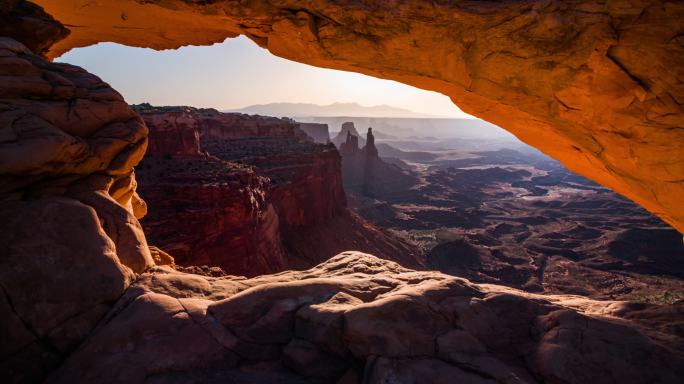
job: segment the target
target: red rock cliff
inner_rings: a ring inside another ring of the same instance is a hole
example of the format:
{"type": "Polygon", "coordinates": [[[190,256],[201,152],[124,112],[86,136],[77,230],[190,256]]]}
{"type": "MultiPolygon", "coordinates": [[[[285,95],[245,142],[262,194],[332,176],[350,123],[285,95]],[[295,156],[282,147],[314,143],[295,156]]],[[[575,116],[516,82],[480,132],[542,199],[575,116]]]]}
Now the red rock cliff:
{"type": "MultiPolygon", "coordinates": [[[[147,114],[148,125],[155,127],[150,133],[149,138],[150,138],[146,156],[187,156],[194,157],[200,155],[199,128],[199,124],[197,119],[195,119],[189,110],[179,108],[163,114],[147,114]]],[[[137,110],[142,113],[146,110],[147,106],[141,105],[137,110]]]]}
{"type": "Polygon", "coordinates": [[[324,144],[330,142],[329,128],[327,124],[315,123],[305,123],[299,122],[298,124],[299,128],[303,131],[316,142],[324,144]]]}
{"type": "Polygon", "coordinates": [[[202,264],[222,267],[229,273],[251,276],[296,267],[308,267],[344,250],[357,249],[373,252],[409,265],[419,265],[416,252],[406,244],[386,234],[347,211],[345,194],[342,187],[340,157],[335,147],[307,142],[295,122],[287,119],[220,113],[214,110],[183,107],[160,107],[136,106],[150,129],[150,141],[170,134],[172,139],[164,139],[150,145],[156,148],[138,167],[139,189],[152,208],[142,223],[149,241],[175,256],[179,265],[202,264]],[[184,137],[199,137],[200,155],[193,158],[178,154],[184,137]],[[309,245],[314,232],[318,240],[309,245]]]}
{"type": "MultiPolygon", "coordinates": [[[[200,154],[200,128],[214,129],[212,122],[202,118],[201,114],[210,112],[184,107],[157,108],[146,105],[136,106],[150,129],[151,150],[138,168],[139,189],[142,196],[153,204],[142,224],[149,241],[173,255],[178,265],[202,265],[219,266],[232,274],[252,276],[282,270],[287,265],[285,253],[281,243],[278,219],[273,206],[267,198],[269,187],[268,179],[258,175],[253,169],[234,163],[230,163],[204,153],[200,154]]],[[[235,128],[242,133],[244,125],[235,128]]]]}

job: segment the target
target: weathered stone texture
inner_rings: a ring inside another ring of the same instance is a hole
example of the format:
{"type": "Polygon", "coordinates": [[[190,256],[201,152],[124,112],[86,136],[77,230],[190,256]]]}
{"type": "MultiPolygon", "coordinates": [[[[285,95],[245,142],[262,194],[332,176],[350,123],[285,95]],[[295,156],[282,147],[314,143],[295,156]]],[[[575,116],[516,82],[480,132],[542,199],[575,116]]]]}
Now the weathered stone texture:
{"type": "Polygon", "coordinates": [[[73,27],[70,37],[55,45],[49,54],[53,57],[74,47],[87,46],[104,40],[159,49],[192,44],[210,44],[242,33],[278,56],[316,66],[353,71],[401,82],[448,95],[464,111],[501,126],[529,144],[563,162],[570,169],[628,197],[684,232],[684,106],[684,43],[684,4],[679,1],[562,1],[546,0],[494,2],[453,1],[314,1],[280,0],[199,2],[180,0],[138,2],[131,0],[96,5],[83,0],[37,0],[52,16],[73,27]]]}

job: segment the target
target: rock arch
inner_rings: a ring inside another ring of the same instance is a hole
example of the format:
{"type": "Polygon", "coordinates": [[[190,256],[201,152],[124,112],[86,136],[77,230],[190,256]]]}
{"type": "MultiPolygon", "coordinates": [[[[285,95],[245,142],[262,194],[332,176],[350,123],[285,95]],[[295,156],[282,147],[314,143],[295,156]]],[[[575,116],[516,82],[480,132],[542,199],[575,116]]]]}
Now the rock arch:
{"type": "Polygon", "coordinates": [[[230,377],[241,364],[251,364],[283,354],[295,370],[308,377],[331,342],[339,346],[340,332],[333,330],[331,339],[318,340],[322,327],[344,320],[353,333],[342,338],[356,357],[349,372],[359,378],[358,363],[366,365],[372,382],[390,374],[407,377],[446,368],[447,376],[507,380],[522,372],[546,381],[587,382],[586,374],[621,382],[676,382],[682,375],[681,341],[662,320],[673,312],[667,307],[580,299],[575,296],[542,296],[491,285],[481,286],[444,274],[412,271],[368,255],[346,252],[310,270],[253,279],[217,279],[178,272],[166,266],[171,258],[148,246],[137,219],[145,214],[145,203],[137,197],[134,167],[146,152],[148,131],[143,121],[110,86],[81,68],[44,60],[71,48],[107,40],[159,49],[188,44],[207,44],[243,33],[278,55],[311,64],[361,72],[443,92],[468,111],[503,126],[582,173],[630,197],[683,230],[682,203],[682,44],[683,4],[674,2],[555,2],[551,1],[463,2],[312,1],[143,0],[100,1],[38,0],[57,21],[47,17],[39,7],[23,0],[0,0],[0,284],[0,375],[14,382],[72,382],[89,376],[104,382],[145,382],[218,373],[230,377]],[[407,361],[403,345],[367,343],[369,333],[396,340],[408,330],[420,346],[407,361]],[[291,326],[283,328],[283,319],[302,322],[305,334],[294,337],[291,326]],[[424,328],[402,321],[399,312],[424,320],[424,328]],[[580,345],[574,335],[558,338],[559,331],[580,329],[580,345]],[[498,362],[498,350],[516,355],[498,362]],[[456,330],[444,319],[461,319],[456,330]],[[298,317],[300,303],[309,307],[298,317]],[[268,305],[275,309],[259,319],[268,305]]]}
{"type": "Polygon", "coordinates": [[[52,58],[70,49],[105,41],[158,49],[176,48],[183,45],[207,45],[242,33],[277,56],[317,66],[353,71],[401,82],[448,95],[463,110],[505,128],[524,141],[563,162],[568,168],[622,193],[680,230],[684,230],[684,4],[676,1],[555,1],[551,0],[491,2],[449,1],[297,1],[293,0],[240,2],[223,0],[202,1],[176,0],[97,2],[78,0],[35,0],[72,31],[70,35],[50,48],[46,55],[52,58]]]}

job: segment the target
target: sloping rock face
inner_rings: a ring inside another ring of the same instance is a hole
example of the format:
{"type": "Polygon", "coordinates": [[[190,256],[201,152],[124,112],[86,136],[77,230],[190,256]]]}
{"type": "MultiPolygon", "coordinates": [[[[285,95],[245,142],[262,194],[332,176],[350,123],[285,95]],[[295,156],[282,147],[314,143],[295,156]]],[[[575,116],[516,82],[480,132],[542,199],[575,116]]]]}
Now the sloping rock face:
{"type": "Polygon", "coordinates": [[[664,306],[636,306],[622,302],[598,302],[574,296],[538,296],[499,286],[471,284],[466,280],[434,272],[417,272],[366,254],[347,251],[311,269],[249,279],[230,277],[208,277],[177,272],[167,267],[155,267],[140,277],[83,345],[46,381],[50,383],[96,382],[103,383],[158,383],[191,382],[214,383],[512,383],[678,383],[684,371],[684,344],[671,328],[657,325],[664,306]]]}
{"type": "Polygon", "coordinates": [[[38,382],[70,353],[108,311],[136,276],[154,264],[137,218],[145,213],[145,205],[137,196],[133,168],[143,156],[147,142],[147,129],[140,117],[131,110],[119,94],[98,78],[77,67],[49,62],[31,52],[16,40],[0,36],[0,340],[0,377],[3,382],[38,382]]]}
{"type": "MultiPolygon", "coordinates": [[[[163,114],[146,114],[147,125],[155,128],[149,132],[149,143],[146,155],[154,157],[162,156],[171,157],[181,157],[198,158],[200,154],[199,123],[190,110],[184,110],[182,108],[175,110],[171,110],[163,114]]],[[[136,111],[143,114],[146,109],[153,110],[153,106],[143,105],[136,107],[136,111]]]]}
{"type": "Polygon", "coordinates": [[[464,1],[442,2],[401,1],[395,2],[346,0],[301,2],[293,0],[240,2],[230,1],[199,2],[187,0],[144,1],[129,0],[106,4],[75,0],[36,0],[64,25],[73,25],[71,36],[54,46],[48,54],[53,57],[72,48],[107,41],[158,49],[212,43],[243,34],[278,56],[313,65],[347,70],[398,81],[448,95],[462,110],[507,129],[527,143],[563,162],[569,169],[609,187],[630,198],[684,232],[684,161],[684,106],[684,43],[684,4],[678,1],[646,1],[636,0],[612,2],[539,0],[501,3],[464,1]]]}
{"type": "Polygon", "coordinates": [[[319,143],[326,144],[330,142],[329,129],[327,124],[315,123],[306,123],[298,122],[298,127],[303,131],[316,142],[319,143]]]}
{"type": "Polygon", "coordinates": [[[333,147],[309,142],[296,123],[288,119],[221,113],[214,110],[185,107],[157,107],[139,105],[133,107],[141,114],[150,130],[150,151],[137,169],[141,193],[153,208],[142,222],[148,240],[173,255],[179,265],[200,265],[219,266],[230,274],[250,276],[281,271],[288,268],[307,268],[345,250],[354,249],[374,253],[410,266],[421,266],[419,253],[408,244],[376,228],[348,211],[342,185],[339,154],[333,147]]]}
{"type": "Polygon", "coordinates": [[[226,162],[212,156],[204,155],[195,158],[154,156],[147,155],[138,167],[139,191],[150,204],[148,215],[141,221],[149,242],[172,254],[179,265],[198,265],[217,266],[232,274],[253,276],[282,270],[287,267],[286,253],[281,243],[278,217],[267,197],[269,185],[268,180],[257,174],[254,170],[238,164],[226,162]]]}

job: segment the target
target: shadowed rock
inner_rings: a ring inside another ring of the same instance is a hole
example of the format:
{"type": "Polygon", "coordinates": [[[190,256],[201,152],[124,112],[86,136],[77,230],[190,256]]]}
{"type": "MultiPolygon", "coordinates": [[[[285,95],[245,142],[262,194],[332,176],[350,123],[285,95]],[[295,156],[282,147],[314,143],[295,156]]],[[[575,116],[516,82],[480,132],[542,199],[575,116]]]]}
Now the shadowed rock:
{"type": "Polygon", "coordinates": [[[640,311],[618,302],[601,302],[574,296],[540,296],[496,285],[476,285],[462,279],[435,272],[417,272],[363,253],[345,252],[307,271],[293,271],[250,279],[231,277],[208,277],[181,273],[165,267],[153,268],[136,281],[89,339],[48,379],[47,383],[65,383],[85,380],[103,383],[194,382],[217,380],[240,383],[301,382],[335,383],[344,378],[362,383],[450,383],[456,380],[477,383],[535,383],[540,382],[595,383],[677,383],[684,372],[681,336],[648,327],[649,320],[628,319],[640,311]]]}
{"type": "Polygon", "coordinates": [[[130,109],[119,94],[98,78],[77,67],[49,62],[31,52],[22,44],[6,37],[0,37],[0,135],[0,316],[3,339],[0,355],[0,377],[11,377],[14,382],[37,382],[79,344],[134,279],[134,273],[141,273],[154,264],[137,217],[144,215],[145,207],[135,192],[136,185],[133,168],[145,153],[147,130],[141,119],[130,109]]]}
{"type": "Polygon", "coordinates": [[[289,119],[231,113],[221,113],[215,110],[186,107],[154,107],[148,104],[134,106],[144,119],[150,131],[150,150],[137,168],[140,192],[153,208],[142,222],[149,241],[172,254],[179,265],[201,265],[218,266],[231,274],[252,276],[280,271],[290,268],[308,268],[344,250],[354,249],[373,253],[414,267],[421,264],[418,252],[405,242],[376,228],[348,210],[342,185],[339,154],[333,146],[310,142],[299,129],[302,125],[289,119]]]}

